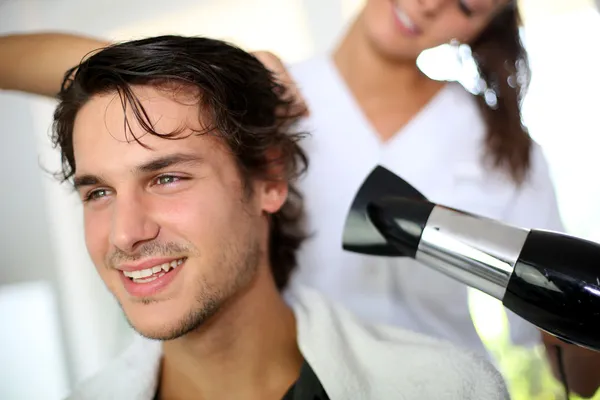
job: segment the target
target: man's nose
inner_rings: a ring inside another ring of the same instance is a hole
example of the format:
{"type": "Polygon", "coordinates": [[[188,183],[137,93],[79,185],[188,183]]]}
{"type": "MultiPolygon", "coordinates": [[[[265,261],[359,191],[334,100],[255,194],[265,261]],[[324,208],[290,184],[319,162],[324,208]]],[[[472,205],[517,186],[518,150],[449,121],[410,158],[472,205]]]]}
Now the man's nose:
{"type": "Polygon", "coordinates": [[[111,244],[124,252],[129,253],[135,252],[140,245],[146,242],[153,240],[157,237],[160,230],[159,226],[151,217],[147,207],[141,199],[139,195],[134,194],[118,197],[114,204],[110,239],[111,244]]]}

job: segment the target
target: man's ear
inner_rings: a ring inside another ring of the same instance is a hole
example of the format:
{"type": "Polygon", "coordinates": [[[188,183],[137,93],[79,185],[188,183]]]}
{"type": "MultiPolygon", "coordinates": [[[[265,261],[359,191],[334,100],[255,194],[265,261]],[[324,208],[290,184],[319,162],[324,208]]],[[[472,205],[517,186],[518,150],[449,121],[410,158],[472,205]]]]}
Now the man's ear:
{"type": "Polygon", "coordinates": [[[262,194],[262,210],[269,214],[273,214],[279,211],[287,199],[289,189],[288,188],[288,184],[283,180],[274,180],[272,181],[266,181],[263,183],[262,194]]]}
{"type": "Polygon", "coordinates": [[[285,178],[285,165],[282,159],[282,153],[280,149],[272,148],[266,151],[266,159],[269,165],[268,175],[270,179],[263,182],[262,193],[263,193],[262,208],[266,213],[273,214],[280,210],[287,198],[289,189],[287,180],[285,178]]]}

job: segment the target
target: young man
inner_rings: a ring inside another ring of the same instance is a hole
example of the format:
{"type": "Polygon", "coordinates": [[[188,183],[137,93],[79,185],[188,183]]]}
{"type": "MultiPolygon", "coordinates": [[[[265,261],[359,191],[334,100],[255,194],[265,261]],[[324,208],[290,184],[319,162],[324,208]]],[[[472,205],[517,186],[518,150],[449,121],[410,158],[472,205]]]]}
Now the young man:
{"type": "Polygon", "coordinates": [[[311,290],[296,288],[285,302],[280,293],[296,263],[296,251],[302,241],[302,200],[292,185],[308,162],[298,144],[301,134],[293,132],[294,115],[280,111],[292,106],[277,95],[282,89],[258,60],[241,50],[216,40],[167,36],[119,44],[97,52],[67,74],[55,114],[53,140],[62,152],[64,179],[72,182],[83,200],[86,246],[101,278],[119,302],[129,322],[141,336],[123,356],[76,390],[71,399],[392,399],[503,399],[508,397],[500,375],[488,364],[446,344],[390,328],[367,327],[311,290]]]}

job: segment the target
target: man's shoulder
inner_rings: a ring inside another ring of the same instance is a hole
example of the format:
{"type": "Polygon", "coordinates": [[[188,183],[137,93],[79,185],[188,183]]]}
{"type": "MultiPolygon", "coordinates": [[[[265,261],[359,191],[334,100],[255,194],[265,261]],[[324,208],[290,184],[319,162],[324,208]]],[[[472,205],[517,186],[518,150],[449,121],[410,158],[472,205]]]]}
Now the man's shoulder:
{"type": "Polygon", "coordinates": [[[369,325],[360,321],[340,306],[330,302],[318,293],[309,289],[299,288],[289,297],[297,318],[299,344],[302,352],[313,368],[331,398],[343,398],[350,395],[358,399],[377,399],[396,398],[417,399],[424,398],[473,400],[478,399],[509,399],[503,379],[496,369],[483,357],[438,340],[393,327],[369,325]]]}
{"type": "Polygon", "coordinates": [[[66,400],[101,400],[116,399],[149,400],[153,399],[157,384],[162,349],[161,342],[151,340],[136,336],[125,352],[111,362],[99,372],[79,385],[66,400]]]}

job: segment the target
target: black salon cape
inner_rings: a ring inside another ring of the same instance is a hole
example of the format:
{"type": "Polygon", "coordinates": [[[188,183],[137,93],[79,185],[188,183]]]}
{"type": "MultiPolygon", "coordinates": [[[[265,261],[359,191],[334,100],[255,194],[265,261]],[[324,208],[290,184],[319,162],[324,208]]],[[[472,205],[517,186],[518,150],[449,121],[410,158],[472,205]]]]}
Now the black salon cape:
{"type": "MultiPolygon", "coordinates": [[[[305,360],[302,366],[299,378],[283,397],[282,400],[329,400],[329,398],[316,375],[308,363],[305,360]]],[[[161,400],[158,391],[154,397],[154,400],[161,400]]]]}
{"type": "Polygon", "coordinates": [[[309,364],[305,361],[302,366],[298,380],[296,382],[285,395],[282,400],[330,400],[321,383],[312,369],[309,364]]]}

